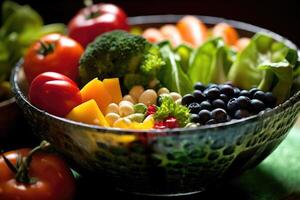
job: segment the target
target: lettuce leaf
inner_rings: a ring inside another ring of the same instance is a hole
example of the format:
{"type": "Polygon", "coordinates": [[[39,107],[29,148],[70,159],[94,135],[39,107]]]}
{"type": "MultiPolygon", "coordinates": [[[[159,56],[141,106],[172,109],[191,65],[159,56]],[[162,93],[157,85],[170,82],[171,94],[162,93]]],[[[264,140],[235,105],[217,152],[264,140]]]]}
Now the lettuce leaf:
{"type": "Polygon", "coordinates": [[[229,51],[229,48],[225,47],[224,41],[220,38],[215,38],[210,40],[209,40],[202,45],[192,53],[190,60],[190,65],[188,71],[188,73],[193,83],[200,82],[205,84],[212,83],[224,83],[227,79],[227,73],[232,63],[231,59],[231,55],[229,51]]]}
{"type": "Polygon", "coordinates": [[[261,33],[257,33],[251,40],[250,44],[242,51],[238,55],[236,60],[230,70],[228,76],[229,80],[233,82],[233,84],[244,89],[249,89],[254,86],[266,91],[271,91],[277,99],[277,104],[281,103],[289,97],[293,81],[293,69],[297,62],[298,56],[296,51],[288,47],[283,43],[277,41],[267,34],[261,33]]]}
{"type": "Polygon", "coordinates": [[[161,54],[163,59],[165,63],[166,64],[161,67],[159,74],[158,72],[158,78],[162,85],[168,88],[170,91],[177,92],[182,95],[184,95],[192,92],[193,90],[193,86],[191,81],[187,75],[183,71],[179,61],[176,59],[176,55],[173,51],[171,46],[169,42],[164,42],[160,44],[159,45],[161,54]]]}

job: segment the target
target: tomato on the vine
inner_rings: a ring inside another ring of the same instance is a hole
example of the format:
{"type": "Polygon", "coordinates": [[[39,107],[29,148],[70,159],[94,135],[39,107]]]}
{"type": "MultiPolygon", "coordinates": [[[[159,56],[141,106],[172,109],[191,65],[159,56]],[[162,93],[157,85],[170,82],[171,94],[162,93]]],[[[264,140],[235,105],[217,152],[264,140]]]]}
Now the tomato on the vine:
{"type": "Polygon", "coordinates": [[[47,142],[42,142],[40,146],[30,151],[30,149],[21,149],[4,153],[0,159],[0,200],[30,200],[34,199],[41,200],[70,200],[74,197],[75,187],[75,180],[70,170],[65,161],[61,159],[58,155],[41,152],[38,151],[47,147],[47,142]]]}
{"type": "Polygon", "coordinates": [[[42,73],[47,71],[56,72],[63,74],[75,81],[78,76],[78,70],[79,62],[80,58],[84,51],[83,47],[79,43],[72,39],[62,35],[58,34],[50,34],[43,37],[38,41],[32,44],[32,45],[28,50],[24,58],[24,71],[27,79],[29,83],[38,75],[42,73]]]}
{"type": "Polygon", "coordinates": [[[127,31],[129,30],[129,26],[127,22],[127,16],[125,12],[119,7],[115,5],[111,4],[103,3],[99,3],[101,4],[96,4],[88,6],[80,10],[77,15],[72,18],[68,25],[69,32],[69,36],[77,41],[84,47],[86,47],[88,43],[92,42],[95,38],[105,32],[112,31],[112,30],[121,29],[127,31]]]}
{"type": "Polygon", "coordinates": [[[39,108],[44,110],[50,113],[61,117],[65,117],[71,110],[82,102],[80,91],[78,87],[75,82],[74,82],[69,78],[64,75],[58,73],[52,72],[46,72],[37,76],[32,82],[29,89],[29,99],[31,103],[39,108]]]}

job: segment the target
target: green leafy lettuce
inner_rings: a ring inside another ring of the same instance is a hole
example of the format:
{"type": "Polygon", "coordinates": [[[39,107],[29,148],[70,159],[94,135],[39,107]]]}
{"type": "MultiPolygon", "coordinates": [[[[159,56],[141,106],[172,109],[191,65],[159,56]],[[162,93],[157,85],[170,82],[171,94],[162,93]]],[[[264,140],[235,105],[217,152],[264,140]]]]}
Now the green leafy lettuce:
{"type": "Polygon", "coordinates": [[[184,95],[193,91],[193,87],[192,83],[187,74],[185,74],[179,61],[176,57],[177,56],[175,52],[173,51],[171,46],[169,42],[164,42],[159,45],[160,49],[160,52],[164,62],[166,64],[162,66],[159,73],[158,74],[158,78],[162,85],[168,88],[170,91],[177,92],[182,95],[184,95]]]}
{"type": "Polygon", "coordinates": [[[298,59],[298,56],[296,51],[277,41],[267,34],[257,33],[251,40],[250,44],[242,51],[238,55],[236,60],[229,71],[228,79],[233,82],[234,85],[245,89],[249,89],[254,86],[256,86],[265,91],[271,91],[277,99],[277,103],[281,103],[290,96],[290,93],[293,82],[293,71],[298,59]]]}
{"type": "Polygon", "coordinates": [[[215,38],[210,40],[209,40],[195,50],[192,54],[190,60],[190,65],[188,69],[188,73],[193,83],[200,82],[205,84],[212,83],[224,83],[227,79],[227,74],[232,63],[232,56],[235,54],[225,46],[224,41],[220,38],[215,38]]]}

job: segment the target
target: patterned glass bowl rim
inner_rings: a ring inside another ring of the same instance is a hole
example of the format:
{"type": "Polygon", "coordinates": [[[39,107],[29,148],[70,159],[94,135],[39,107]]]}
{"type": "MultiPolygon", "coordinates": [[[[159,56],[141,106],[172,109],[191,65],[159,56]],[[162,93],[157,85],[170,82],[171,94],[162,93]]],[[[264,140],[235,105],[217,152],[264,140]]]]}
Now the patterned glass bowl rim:
{"type": "MultiPolygon", "coordinates": [[[[32,105],[25,96],[21,90],[18,83],[18,74],[22,67],[23,60],[21,60],[12,71],[11,80],[14,92],[32,109],[36,112],[45,115],[47,119],[54,120],[69,126],[86,128],[98,132],[108,132],[122,135],[129,134],[144,134],[146,133],[160,135],[176,135],[182,133],[186,134],[190,133],[192,134],[196,131],[199,135],[201,132],[201,130],[206,130],[202,132],[209,130],[226,128],[234,126],[242,126],[245,124],[260,120],[260,119],[268,117],[281,112],[290,106],[293,106],[293,102],[298,98],[300,98],[300,90],[283,103],[272,109],[267,111],[263,111],[256,115],[255,115],[237,120],[232,120],[228,122],[215,124],[211,125],[204,125],[199,127],[191,128],[181,128],[158,130],[154,129],[150,130],[144,130],[122,129],[101,127],[96,125],[91,125],[79,122],[74,121],[64,118],[53,115],[46,112],[32,105]]],[[[249,33],[264,32],[269,34],[277,40],[283,42],[288,46],[293,48],[298,49],[296,45],[287,39],[273,32],[266,29],[243,22],[216,17],[196,15],[198,17],[206,24],[211,25],[221,22],[225,22],[231,25],[239,30],[249,32],[249,33]]],[[[185,15],[150,15],[148,16],[143,16],[129,17],[129,23],[134,26],[137,26],[145,24],[152,24],[173,23],[177,21],[185,15]]],[[[298,52],[299,56],[300,54],[299,50],[298,52]]]]}

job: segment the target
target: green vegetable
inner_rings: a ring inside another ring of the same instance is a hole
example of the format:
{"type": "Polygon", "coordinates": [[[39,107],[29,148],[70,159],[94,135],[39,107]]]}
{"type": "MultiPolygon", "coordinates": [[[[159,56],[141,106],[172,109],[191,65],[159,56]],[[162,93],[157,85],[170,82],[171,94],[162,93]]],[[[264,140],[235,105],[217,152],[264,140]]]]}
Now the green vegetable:
{"type": "Polygon", "coordinates": [[[161,69],[158,78],[162,85],[168,88],[170,91],[177,92],[182,95],[184,95],[193,91],[193,88],[192,83],[188,76],[183,71],[178,59],[176,59],[176,55],[173,51],[169,42],[164,42],[159,45],[161,54],[165,63],[165,65],[161,67],[161,69]]]}
{"type": "Polygon", "coordinates": [[[147,110],[147,106],[146,105],[142,103],[137,103],[139,104],[136,104],[133,106],[135,114],[136,113],[138,113],[145,114],[147,110]]]}
{"type": "Polygon", "coordinates": [[[245,89],[249,89],[254,86],[259,86],[259,88],[265,91],[271,91],[277,99],[277,103],[281,103],[289,97],[293,81],[293,71],[298,59],[297,51],[291,49],[282,43],[274,40],[271,36],[261,33],[257,33],[251,40],[250,44],[241,52],[238,54],[237,58],[229,72],[229,78],[233,83],[235,85],[245,89]]]}
{"type": "Polygon", "coordinates": [[[43,22],[41,16],[34,10],[28,6],[22,6],[16,3],[9,1],[4,1],[2,5],[2,18],[0,30],[0,81],[7,81],[9,78],[11,69],[15,66],[16,62],[23,56],[27,49],[30,45],[41,37],[47,34],[52,33],[65,33],[66,31],[65,25],[61,24],[52,24],[43,26],[43,22]]]}
{"type": "Polygon", "coordinates": [[[187,72],[189,68],[189,61],[191,54],[193,50],[192,48],[184,44],[180,44],[182,45],[177,46],[175,50],[176,54],[178,55],[178,59],[182,68],[182,70],[185,72],[183,73],[187,73],[187,72]]]}
{"type": "Polygon", "coordinates": [[[214,38],[206,42],[192,53],[190,60],[190,65],[188,71],[188,73],[193,83],[200,82],[205,84],[212,83],[224,83],[227,79],[227,74],[229,67],[231,64],[231,60],[229,60],[229,56],[228,48],[225,47],[224,41],[220,38],[214,38]]]}
{"type": "Polygon", "coordinates": [[[145,118],[145,114],[139,113],[136,113],[132,114],[126,117],[127,118],[131,120],[132,122],[136,122],[141,123],[143,122],[145,118]]]}
{"type": "Polygon", "coordinates": [[[117,30],[117,31],[108,32],[100,36],[92,43],[88,46],[80,61],[80,80],[83,85],[97,76],[100,80],[110,77],[117,77],[121,78],[124,77],[124,84],[128,90],[135,84],[140,84],[144,86],[148,85],[149,81],[156,77],[156,74],[160,68],[164,63],[161,58],[160,53],[157,46],[153,45],[146,41],[143,37],[130,34],[126,32],[117,30]]]}
{"type": "Polygon", "coordinates": [[[156,112],[154,115],[154,119],[158,121],[162,121],[168,117],[174,117],[176,118],[178,122],[180,127],[185,127],[189,122],[189,115],[190,117],[189,109],[186,107],[182,105],[180,105],[174,102],[172,98],[168,96],[162,96],[161,103],[156,112]]]}

